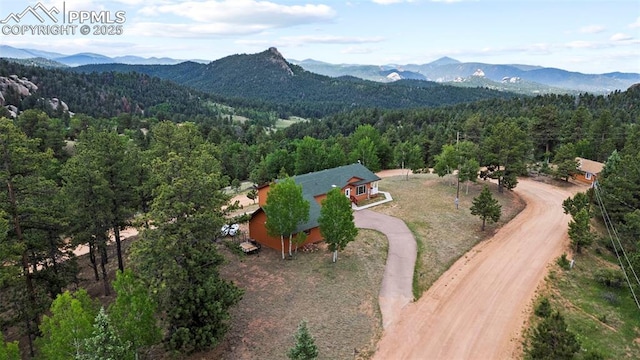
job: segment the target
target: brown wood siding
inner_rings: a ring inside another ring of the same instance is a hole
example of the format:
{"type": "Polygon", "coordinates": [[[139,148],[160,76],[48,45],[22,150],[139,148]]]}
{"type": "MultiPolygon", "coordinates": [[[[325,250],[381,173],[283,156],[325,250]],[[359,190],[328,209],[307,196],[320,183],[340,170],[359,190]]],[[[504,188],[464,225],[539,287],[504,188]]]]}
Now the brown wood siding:
{"type": "Polygon", "coordinates": [[[270,186],[268,185],[258,189],[258,202],[260,207],[264,206],[266,203],[267,195],[270,189],[270,186]]]}
{"type": "Polygon", "coordinates": [[[593,174],[591,175],[591,179],[587,179],[586,177],[586,173],[579,173],[574,176],[574,179],[579,182],[587,184],[591,184],[595,182],[597,178],[597,176],[593,174]]]}
{"type": "Polygon", "coordinates": [[[351,191],[351,195],[357,199],[357,201],[360,201],[365,200],[369,198],[369,195],[371,184],[369,183],[365,184],[364,183],[365,191],[363,194],[357,195],[357,186],[353,186],[351,191]]]}
{"type": "Polygon", "coordinates": [[[314,198],[318,204],[322,205],[322,202],[326,199],[327,195],[326,194],[322,194],[322,195],[315,196],[315,198],[314,198]]]}
{"type": "MultiPolygon", "coordinates": [[[[258,210],[252,217],[249,223],[249,237],[263,245],[279,251],[281,250],[281,244],[280,237],[273,237],[268,235],[265,225],[267,218],[263,210],[258,210]]],[[[315,243],[319,242],[323,240],[318,227],[309,230],[309,233],[305,242],[302,246],[306,244],[315,243]]],[[[288,237],[284,240],[285,246],[285,251],[288,251],[289,242],[288,237]]],[[[292,245],[295,249],[295,244],[292,245]]]]}

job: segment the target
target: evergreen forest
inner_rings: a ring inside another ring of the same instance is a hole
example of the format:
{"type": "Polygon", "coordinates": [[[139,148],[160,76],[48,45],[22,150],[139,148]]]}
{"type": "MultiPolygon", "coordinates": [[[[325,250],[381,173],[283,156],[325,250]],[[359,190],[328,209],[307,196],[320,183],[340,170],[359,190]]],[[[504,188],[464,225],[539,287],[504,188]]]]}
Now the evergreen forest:
{"type": "MultiPolygon", "coordinates": [[[[607,163],[602,179],[602,199],[636,270],[640,266],[640,85],[603,95],[598,94],[522,96],[488,93],[483,89],[457,89],[454,95],[427,83],[380,85],[373,94],[388,93],[388,102],[362,102],[352,108],[332,99],[314,100],[310,92],[324,93],[323,86],[303,90],[311,99],[243,96],[243,91],[221,94],[182,80],[175,82],[139,72],[81,72],[25,66],[0,59],[0,76],[26,78],[39,88],[26,96],[8,86],[3,102],[20,110],[16,118],[0,107],[0,333],[12,328],[12,336],[0,337],[0,353],[15,354],[12,343],[19,339],[23,357],[70,358],[98,358],[106,351],[128,360],[148,356],[147,348],[160,342],[168,352],[191,353],[216,347],[229,325],[229,311],[242,297],[242,289],[220,277],[217,269],[223,260],[212,243],[233,207],[225,188],[242,180],[261,185],[286,175],[296,175],[360,161],[372,171],[404,167],[418,172],[433,167],[447,174],[463,164],[459,160],[445,161],[446,148],[459,143],[467,151],[456,154],[476,161],[474,177],[482,167],[481,176],[498,179],[505,191],[517,187],[517,177],[540,172],[564,181],[576,173],[576,156],[607,163]],[[79,245],[88,246],[92,276],[115,301],[106,307],[77,288],[78,261],[72,250],[79,245]],[[115,254],[107,251],[108,236],[132,225],[142,231],[128,258],[122,256],[119,240],[115,254]],[[307,118],[286,128],[275,128],[276,120],[294,115],[307,118]],[[436,93],[431,103],[417,105],[411,92],[436,93]],[[118,277],[113,283],[107,278],[105,263],[118,263],[118,277]],[[50,105],[52,97],[66,102],[68,110],[50,105]],[[137,320],[131,308],[150,310],[137,320]],[[447,98],[468,91],[464,101],[447,98]],[[146,329],[142,338],[135,327],[146,329]]],[[[369,89],[358,80],[341,79],[339,97],[348,101],[355,88],[369,89]]],[[[227,74],[231,88],[235,74],[227,74]]],[[[183,74],[196,76],[190,67],[183,74]]]]}

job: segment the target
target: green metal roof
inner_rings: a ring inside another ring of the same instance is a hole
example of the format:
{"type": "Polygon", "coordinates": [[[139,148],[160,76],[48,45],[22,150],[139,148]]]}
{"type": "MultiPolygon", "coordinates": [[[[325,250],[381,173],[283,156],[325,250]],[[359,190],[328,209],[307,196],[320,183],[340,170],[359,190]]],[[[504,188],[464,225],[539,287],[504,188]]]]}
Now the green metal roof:
{"type": "Polygon", "coordinates": [[[328,193],[334,186],[341,189],[350,184],[349,180],[355,177],[359,179],[351,184],[356,185],[360,185],[380,180],[380,178],[360,163],[357,163],[300,175],[292,177],[296,184],[302,185],[303,198],[310,202],[309,221],[298,226],[296,230],[298,232],[307,230],[318,226],[318,219],[320,216],[320,210],[321,206],[317,202],[314,197],[328,193]]]}

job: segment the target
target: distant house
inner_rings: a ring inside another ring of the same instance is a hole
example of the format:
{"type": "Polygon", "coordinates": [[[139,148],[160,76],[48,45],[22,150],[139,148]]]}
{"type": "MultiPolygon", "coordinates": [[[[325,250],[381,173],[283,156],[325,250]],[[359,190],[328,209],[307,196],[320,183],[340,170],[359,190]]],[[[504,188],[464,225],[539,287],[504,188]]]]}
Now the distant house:
{"type": "MultiPolygon", "coordinates": [[[[297,185],[302,185],[303,196],[310,204],[309,221],[298,226],[296,233],[304,232],[308,235],[305,244],[318,242],[323,240],[319,230],[318,220],[322,201],[326,198],[326,194],[334,187],[338,187],[352,202],[358,202],[378,195],[378,182],[380,178],[361,164],[358,163],[291,177],[297,185]]],[[[266,204],[271,184],[258,187],[258,196],[260,208],[252,214],[249,224],[249,236],[263,245],[279,250],[281,245],[279,237],[268,236],[265,225],[267,218],[262,207],[266,204]]],[[[285,247],[288,247],[288,239],[285,239],[285,247]]]]}
{"type": "Polygon", "coordinates": [[[578,157],[575,159],[578,163],[577,169],[580,173],[573,178],[579,181],[590,184],[592,184],[596,181],[598,176],[604,167],[604,164],[599,162],[578,157]]]}

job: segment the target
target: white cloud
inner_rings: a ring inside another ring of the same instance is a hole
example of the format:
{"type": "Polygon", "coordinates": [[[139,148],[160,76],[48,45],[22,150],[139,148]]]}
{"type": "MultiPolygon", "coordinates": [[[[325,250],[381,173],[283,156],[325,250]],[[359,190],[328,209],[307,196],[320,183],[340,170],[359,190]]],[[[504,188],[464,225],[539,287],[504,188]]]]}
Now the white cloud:
{"type": "Polygon", "coordinates": [[[208,0],[206,1],[192,1],[146,6],[139,11],[140,14],[151,16],[166,14],[176,15],[197,22],[212,22],[243,25],[251,24],[269,27],[284,27],[315,22],[324,22],[332,20],[336,13],[331,7],[322,4],[284,5],[268,1],[242,0],[230,0],[216,1],[208,0]]]}
{"type": "Polygon", "coordinates": [[[374,43],[380,42],[385,39],[381,37],[349,37],[345,36],[323,35],[301,35],[299,36],[292,36],[282,37],[282,40],[288,41],[292,43],[302,43],[306,44],[310,43],[331,44],[351,44],[374,43]]]}
{"type": "Polygon", "coordinates": [[[405,2],[404,0],[373,0],[371,1],[377,4],[384,5],[386,5],[395,4],[405,2]]]}
{"type": "Polygon", "coordinates": [[[598,25],[591,25],[583,27],[578,31],[581,33],[590,33],[588,34],[600,33],[606,30],[604,26],[598,25]]]}
{"type": "Polygon", "coordinates": [[[238,26],[234,24],[222,23],[213,23],[209,24],[203,23],[179,24],[172,24],[148,22],[141,22],[125,28],[125,32],[134,34],[138,36],[160,37],[181,38],[204,38],[214,36],[229,36],[253,34],[258,33],[269,28],[268,26],[257,24],[246,24],[243,26],[238,26]]]}
{"type": "Polygon", "coordinates": [[[147,5],[141,8],[138,13],[149,20],[132,25],[132,33],[148,36],[166,36],[176,38],[199,38],[215,36],[228,36],[256,34],[272,29],[283,28],[307,24],[332,21],[336,14],[332,8],[323,4],[284,5],[269,1],[243,0],[229,0],[215,1],[211,0],[176,2],[176,0],[165,0],[157,4],[147,5]],[[159,18],[169,14],[172,18],[171,22],[163,22],[159,18]]]}
{"type": "Polygon", "coordinates": [[[345,54],[368,54],[373,53],[378,49],[368,47],[350,46],[340,51],[340,53],[345,54]]]}
{"type": "Polygon", "coordinates": [[[355,44],[376,43],[386,40],[381,37],[352,37],[329,35],[300,35],[298,36],[286,36],[273,40],[259,39],[261,40],[251,39],[242,39],[235,42],[236,44],[257,46],[256,45],[264,46],[265,45],[281,47],[301,46],[311,44],[355,44]]]}
{"type": "Polygon", "coordinates": [[[630,35],[629,35],[622,33],[617,33],[613,35],[610,38],[611,41],[626,41],[631,40],[634,38],[630,35]]]}
{"type": "Polygon", "coordinates": [[[566,47],[570,49],[593,49],[601,47],[596,42],[577,40],[579,41],[573,41],[565,44],[566,47]]]}
{"type": "Polygon", "coordinates": [[[629,28],[640,28],[640,17],[638,17],[634,23],[629,24],[629,28]]]}

